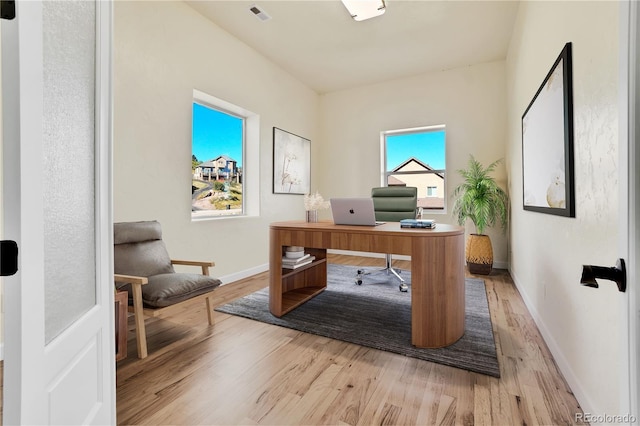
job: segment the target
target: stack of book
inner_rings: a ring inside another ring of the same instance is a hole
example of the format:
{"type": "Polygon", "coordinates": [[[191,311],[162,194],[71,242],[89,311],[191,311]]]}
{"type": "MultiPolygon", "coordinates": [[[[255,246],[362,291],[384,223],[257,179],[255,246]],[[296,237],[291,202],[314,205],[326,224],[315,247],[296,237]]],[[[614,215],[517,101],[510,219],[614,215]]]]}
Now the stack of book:
{"type": "Polygon", "coordinates": [[[437,226],[434,220],[426,219],[402,219],[400,223],[401,228],[416,228],[433,229],[437,226]]]}
{"type": "Polygon", "coordinates": [[[304,252],[304,247],[291,246],[285,248],[285,255],[282,259],[282,267],[289,269],[295,269],[308,264],[315,260],[315,256],[311,256],[310,254],[304,252]]]}

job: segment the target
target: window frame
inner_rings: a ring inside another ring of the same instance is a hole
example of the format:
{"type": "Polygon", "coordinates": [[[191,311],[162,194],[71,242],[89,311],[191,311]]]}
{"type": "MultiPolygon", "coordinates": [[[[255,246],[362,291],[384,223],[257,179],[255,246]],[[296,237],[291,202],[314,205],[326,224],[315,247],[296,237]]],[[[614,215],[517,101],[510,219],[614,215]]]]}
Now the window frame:
{"type": "Polygon", "coordinates": [[[196,215],[191,212],[191,221],[212,220],[224,220],[247,217],[254,217],[259,215],[259,145],[260,116],[248,110],[198,90],[194,89],[191,105],[192,116],[191,121],[191,154],[188,161],[191,161],[193,154],[193,105],[197,104],[242,120],[242,192],[242,212],[238,214],[209,214],[203,213],[196,215]]]}
{"type": "Polygon", "coordinates": [[[447,198],[447,180],[446,176],[447,160],[447,150],[446,129],[446,125],[431,125],[412,128],[389,130],[380,132],[380,136],[381,182],[381,186],[388,186],[388,180],[390,176],[395,175],[437,174],[444,176],[443,189],[443,199],[444,205],[442,209],[424,209],[424,212],[430,214],[447,214],[448,207],[447,198]],[[387,136],[393,136],[423,133],[428,133],[431,132],[444,132],[445,142],[444,141],[445,159],[445,169],[438,169],[419,171],[414,171],[394,172],[388,171],[387,162],[387,136]]]}

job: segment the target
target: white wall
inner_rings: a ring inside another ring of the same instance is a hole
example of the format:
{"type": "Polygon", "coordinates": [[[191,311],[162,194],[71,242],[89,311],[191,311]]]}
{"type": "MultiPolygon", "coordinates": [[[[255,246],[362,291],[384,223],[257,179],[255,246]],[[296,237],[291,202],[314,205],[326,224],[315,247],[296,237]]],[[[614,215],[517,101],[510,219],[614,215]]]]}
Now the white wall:
{"type": "Polygon", "coordinates": [[[114,217],[116,222],[157,219],[161,222],[170,254],[174,258],[213,260],[217,263],[212,273],[219,277],[238,278],[237,273],[248,273],[268,263],[268,224],[273,221],[305,218],[302,195],[272,195],[272,128],[275,126],[312,140],[312,157],[318,150],[317,122],[319,98],[317,94],[212,23],[182,2],[157,1],[129,2],[115,2],[114,177],[114,217]],[[194,88],[239,106],[260,115],[260,217],[191,222],[191,118],[192,92],[194,88]]]}
{"type": "Polygon", "coordinates": [[[507,148],[509,184],[512,201],[511,244],[511,274],[553,353],[555,359],[585,411],[600,414],[619,414],[621,396],[618,388],[620,377],[619,363],[621,359],[618,328],[624,319],[617,311],[623,294],[618,292],[616,285],[605,280],[598,290],[579,286],[582,264],[613,266],[617,257],[618,229],[618,113],[617,109],[618,57],[618,2],[526,2],[521,4],[507,59],[508,115],[508,144],[507,148]],[[523,211],[522,203],[521,116],[566,42],[572,42],[573,60],[575,179],[576,219],[523,211]]]}
{"type": "MultiPolygon", "coordinates": [[[[443,223],[456,223],[451,214],[451,191],[462,181],[456,170],[466,167],[470,154],[486,165],[505,156],[506,111],[505,62],[499,61],[427,74],[326,94],[321,97],[321,136],[323,147],[319,164],[323,165],[320,192],[327,196],[368,196],[372,187],[380,185],[380,131],[446,124],[447,214],[431,213],[427,216],[443,223]]],[[[485,231],[491,236],[494,252],[494,266],[503,268],[507,266],[507,237],[497,228],[485,231]]],[[[502,164],[494,175],[502,187],[506,188],[506,169],[502,164]]],[[[467,225],[467,233],[476,232],[470,221],[467,225]]]]}

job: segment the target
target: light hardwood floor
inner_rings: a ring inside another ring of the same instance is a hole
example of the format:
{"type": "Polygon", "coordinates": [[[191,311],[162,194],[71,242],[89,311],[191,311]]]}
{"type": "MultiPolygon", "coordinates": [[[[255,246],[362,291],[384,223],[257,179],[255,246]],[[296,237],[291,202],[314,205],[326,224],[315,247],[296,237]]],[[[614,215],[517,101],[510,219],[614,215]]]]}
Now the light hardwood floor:
{"type": "MultiPolygon", "coordinates": [[[[559,371],[507,271],[495,270],[485,280],[501,372],[499,379],[454,368],[379,351],[216,312],[214,326],[208,326],[203,303],[185,304],[185,308],[166,317],[147,320],[149,355],[145,360],[137,360],[133,319],[129,318],[128,358],[117,363],[117,415],[119,424],[302,425],[330,424],[335,425],[459,425],[555,425],[576,424],[576,414],[582,411],[559,371]]],[[[268,285],[268,274],[264,273],[217,289],[215,304],[222,304],[268,285]]],[[[329,262],[359,265],[376,265],[376,259],[348,256],[330,255],[329,262]]],[[[396,261],[394,266],[409,269],[409,261],[396,261]]]]}
{"type": "MultiPolygon", "coordinates": [[[[493,425],[575,424],[576,414],[582,411],[561,375],[509,275],[506,271],[495,270],[485,281],[501,371],[500,379],[333,340],[216,312],[214,326],[208,326],[203,303],[186,306],[183,310],[165,318],[147,320],[149,357],[143,360],[136,359],[133,324],[130,318],[129,357],[117,364],[117,412],[119,424],[253,424],[276,425],[328,424],[371,425],[375,424],[398,425],[464,424],[493,425]]],[[[264,273],[217,289],[217,305],[268,286],[268,274],[264,273]]],[[[376,259],[331,254],[329,262],[365,265],[375,264],[376,259]]],[[[396,261],[395,266],[409,269],[410,264],[406,261],[396,261]]]]}

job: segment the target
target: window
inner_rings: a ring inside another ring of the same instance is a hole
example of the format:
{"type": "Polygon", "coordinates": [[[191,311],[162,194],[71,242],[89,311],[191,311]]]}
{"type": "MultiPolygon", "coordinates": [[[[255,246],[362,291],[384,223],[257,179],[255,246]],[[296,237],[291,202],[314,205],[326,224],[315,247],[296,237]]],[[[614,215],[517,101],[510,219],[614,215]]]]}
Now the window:
{"type": "Polygon", "coordinates": [[[248,146],[258,145],[257,138],[259,126],[258,116],[241,108],[201,92],[194,90],[194,97],[192,107],[192,144],[191,171],[192,175],[191,202],[192,219],[207,218],[215,218],[246,215],[253,210],[247,201],[259,197],[258,190],[250,190],[257,185],[252,180],[246,180],[257,173],[248,174],[245,163],[254,159],[246,155],[248,146]]]}
{"type": "Polygon", "coordinates": [[[382,132],[381,142],[382,154],[383,186],[413,186],[418,188],[418,207],[422,207],[423,211],[444,212],[446,207],[445,198],[445,173],[446,169],[445,152],[445,126],[433,126],[410,129],[397,130],[382,132]]]}

